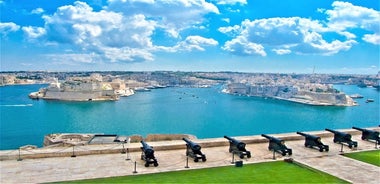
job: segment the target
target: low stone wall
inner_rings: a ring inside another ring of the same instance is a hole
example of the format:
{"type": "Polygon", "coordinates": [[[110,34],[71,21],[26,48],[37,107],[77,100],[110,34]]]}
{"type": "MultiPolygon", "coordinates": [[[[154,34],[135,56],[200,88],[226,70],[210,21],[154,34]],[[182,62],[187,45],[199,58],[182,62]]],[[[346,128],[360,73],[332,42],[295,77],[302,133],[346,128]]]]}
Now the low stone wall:
{"type": "MultiPolygon", "coordinates": [[[[17,160],[19,157],[19,151],[21,159],[47,158],[50,157],[69,157],[73,155],[79,156],[99,154],[106,154],[121,153],[123,150],[122,143],[117,144],[110,144],[108,149],[106,145],[102,145],[68,146],[64,147],[49,147],[33,149],[8,150],[0,151],[0,161],[7,160],[17,160]]],[[[182,134],[178,134],[174,136],[164,135],[156,135],[154,134],[147,137],[146,141],[157,151],[164,150],[186,149],[185,143],[182,139],[184,135],[182,134]],[[156,139],[164,140],[170,136],[170,140],[152,142],[156,139]]],[[[229,142],[224,138],[197,139],[193,136],[187,135],[189,139],[197,143],[203,147],[201,148],[228,146],[229,142]]],[[[255,135],[253,136],[246,136],[232,137],[247,144],[264,143],[269,141],[260,135],[255,135]]],[[[303,136],[299,135],[295,133],[277,134],[268,134],[268,135],[283,139],[285,141],[304,140],[303,136]]],[[[124,144],[125,148],[124,150],[128,149],[129,152],[141,152],[141,143],[136,139],[142,139],[142,136],[135,135],[134,139],[136,142],[132,143],[132,138],[130,144],[124,144]]],[[[312,132],[303,132],[306,133],[316,135],[322,137],[333,137],[334,134],[326,131],[316,131],[312,132]]],[[[354,135],[358,135],[362,132],[355,130],[350,129],[346,130],[337,130],[354,135]]],[[[369,128],[372,129],[376,129],[378,132],[378,128],[369,128]]]]}

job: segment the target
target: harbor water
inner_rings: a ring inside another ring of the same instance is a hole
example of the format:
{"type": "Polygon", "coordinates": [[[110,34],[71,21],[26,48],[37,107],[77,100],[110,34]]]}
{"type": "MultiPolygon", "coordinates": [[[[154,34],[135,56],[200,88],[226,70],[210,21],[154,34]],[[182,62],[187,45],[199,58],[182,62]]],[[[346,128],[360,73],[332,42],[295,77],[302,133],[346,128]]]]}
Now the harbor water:
{"type": "Polygon", "coordinates": [[[99,133],[125,135],[131,135],[136,134],[144,136],[148,134],[192,134],[199,138],[208,138],[223,137],[224,135],[237,136],[281,133],[301,131],[318,131],[326,128],[337,129],[348,129],[353,126],[362,127],[371,127],[380,126],[379,91],[374,88],[361,88],[351,85],[334,85],[335,88],[348,94],[359,94],[365,97],[361,99],[355,99],[359,105],[352,107],[312,106],[268,98],[237,96],[221,93],[221,86],[216,86],[209,88],[171,88],[155,89],[149,92],[139,92],[132,96],[126,97],[121,97],[119,101],[105,102],[71,102],[36,100],[29,99],[27,95],[47,85],[17,85],[0,87],[0,150],[15,149],[21,146],[28,145],[42,146],[44,135],[54,133],[99,133]],[[369,98],[375,102],[365,103],[369,98]]]}

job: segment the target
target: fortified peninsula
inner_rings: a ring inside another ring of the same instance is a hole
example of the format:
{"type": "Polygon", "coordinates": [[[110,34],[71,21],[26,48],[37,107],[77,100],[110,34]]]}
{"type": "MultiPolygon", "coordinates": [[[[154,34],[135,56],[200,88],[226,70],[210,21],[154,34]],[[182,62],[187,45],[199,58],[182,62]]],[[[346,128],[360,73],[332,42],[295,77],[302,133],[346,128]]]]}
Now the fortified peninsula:
{"type": "Polygon", "coordinates": [[[52,83],[46,88],[41,88],[38,92],[34,92],[29,95],[30,98],[35,99],[57,100],[70,101],[95,101],[118,100],[120,96],[129,96],[134,94],[134,91],[126,87],[124,80],[116,79],[111,82],[103,82],[101,74],[92,74],[88,77],[69,77],[65,82],[61,83],[57,81],[52,83]]]}

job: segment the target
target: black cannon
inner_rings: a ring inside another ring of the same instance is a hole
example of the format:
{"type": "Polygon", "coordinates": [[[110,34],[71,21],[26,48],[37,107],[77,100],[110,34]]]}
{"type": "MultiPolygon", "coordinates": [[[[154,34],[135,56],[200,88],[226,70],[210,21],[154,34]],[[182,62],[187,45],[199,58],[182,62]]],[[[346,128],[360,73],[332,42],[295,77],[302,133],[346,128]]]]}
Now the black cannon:
{"type": "Polygon", "coordinates": [[[184,138],[183,139],[186,143],[187,148],[186,151],[186,156],[191,156],[189,157],[194,158],[194,162],[198,162],[200,158],[204,163],[206,160],[206,155],[201,152],[201,146],[196,143],[193,142],[188,139],[184,138]]]}
{"type": "Polygon", "coordinates": [[[229,150],[230,154],[231,152],[238,155],[242,160],[245,157],[243,156],[247,156],[247,158],[251,158],[251,153],[245,149],[246,144],[240,141],[230,137],[226,136],[223,137],[227,139],[228,139],[230,144],[229,150]]]}
{"type": "Polygon", "coordinates": [[[379,132],[374,130],[364,129],[356,127],[351,127],[354,129],[361,131],[362,133],[361,139],[364,140],[373,140],[378,144],[380,144],[380,141],[379,132]]]}
{"type": "Polygon", "coordinates": [[[158,165],[158,164],[157,160],[154,155],[154,151],[152,147],[143,141],[141,141],[142,146],[141,148],[142,152],[141,156],[141,160],[144,160],[145,162],[145,167],[149,167],[150,164],[153,164],[156,168],[158,165]]]}
{"type": "Polygon", "coordinates": [[[269,140],[269,144],[268,149],[272,151],[272,150],[279,153],[283,156],[285,156],[287,153],[289,156],[292,155],[292,149],[286,147],[285,142],[284,140],[270,136],[263,134],[261,135],[269,140]]]}
{"type": "Polygon", "coordinates": [[[329,151],[329,147],[328,145],[324,145],[321,141],[321,138],[317,136],[304,133],[300,132],[296,132],[296,133],[305,137],[305,147],[314,148],[314,147],[318,148],[320,152],[323,152],[325,150],[327,152],[329,151]]]}
{"type": "Polygon", "coordinates": [[[347,144],[349,148],[357,147],[358,145],[359,144],[355,141],[351,140],[352,136],[350,134],[343,132],[341,132],[325,128],[327,129],[324,130],[334,133],[334,137],[333,141],[334,143],[338,143],[342,144],[345,143],[347,144]]]}

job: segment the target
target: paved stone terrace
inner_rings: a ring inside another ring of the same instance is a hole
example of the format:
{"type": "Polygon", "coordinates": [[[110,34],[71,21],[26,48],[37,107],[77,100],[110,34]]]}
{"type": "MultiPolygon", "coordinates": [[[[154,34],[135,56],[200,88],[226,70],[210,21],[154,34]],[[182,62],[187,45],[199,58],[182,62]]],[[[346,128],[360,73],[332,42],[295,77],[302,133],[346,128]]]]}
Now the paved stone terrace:
{"type": "MultiPolygon", "coordinates": [[[[207,161],[195,163],[190,157],[188,165],[191,168],[185,168],[186,161],[184,141],[169,141],[174,145],[181,145],[182,149],[164,150],[156,149],[155,155],[159,163],[159,167],[144,167],[144,161],[140,160],[141,151],[136,151],[125,154],[118,153],[110,154],[78,155],[76,157],[64,156],[59,157],[30,159],[26,158],[21,161],[14,159],[0,161],[0,169],[1,173],[0,178],[0,183],[38,183],[59,181],[76,180],[95,178],[142,174],[171,171],[214,167],[231,165],[232,157],[228,150],[228,146],[206,147],[202,147],[202,151],[207,157],[207,161]],[[133,174],[135,160],[137,165],[136,170],[139,173],[133,174]]],[[[327,137],[322,137],[322,142],[330,146],[330,152],[320,152],[315,149],[304,148],[304,139],[290,140],[286,141],[286,145],[294,150],[291,158],[295,161],[308,166],[331,174],[352,183],[380,183],[380,167],[375,166],[347,158],[341,155],[341,146],[332,142],[332,135],[327,137]]],[[[273,161],[273,153],[268,150],[268,142],[248,143],[246,147],[252,154],[252,158],[242,160],[244,164],[273,161]]],[[[356,150],[352,150],[345,146],[342,148],[344,153],[368,150],[375,150],[375,144],[372,142],[362,141],[359,134],[355,134],[352,139],[358,141],[359,146],[356,150]]],[[[81,146],[75,149],[79,150],[100,149],[109,149],[111,145],[99,145],[95,146],[81,146]]],[[[148,143],[158,148],[162,145],[166,145],[170,142],[163,142],[148,143]]],[[[18,151],[2,151],[1,154],[14,154],[19,152],[18,151]]],[[[59,148],[64,152],[68,152],[72,154],[72,148],[59,148]]],[[[286,158],[276,153],[276,160],[284,160],[286,158]]],[[[141,145],[137,143],[127,146],[137,148],[141,145]]],[[[56,148],[48,148],[44,151],[57,151],[56,148]]],[[[122,149],[121,145],[117,145],[118,150],[122,149]]],[[[239,137],[237,138],[245,139],[248,137],[239,137]]],[[[240,159],[235,156],[235,161],[240,159]]],[[[224,139],[215,139],[220,141],[224,139]]],[[[207,141],[213,141],[212,138],[207,141]]]]}

